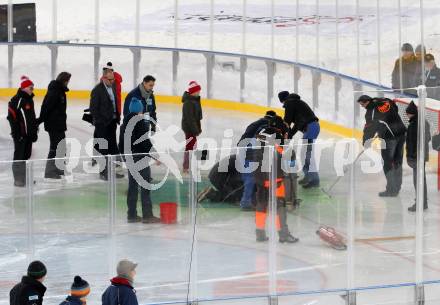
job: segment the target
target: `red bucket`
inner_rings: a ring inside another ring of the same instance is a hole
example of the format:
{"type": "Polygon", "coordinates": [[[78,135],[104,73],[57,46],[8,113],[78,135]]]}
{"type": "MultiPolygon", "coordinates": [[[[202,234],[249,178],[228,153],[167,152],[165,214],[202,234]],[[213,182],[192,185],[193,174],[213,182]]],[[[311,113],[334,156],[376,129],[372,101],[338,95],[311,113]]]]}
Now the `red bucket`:
{"type": "Polygon", "coordinates": [[[173,202],[162,202],[164,203],[160,203],[160,215],[161,223],[166,224],[173,224],[177,222],[177,203],[173,202]]]}

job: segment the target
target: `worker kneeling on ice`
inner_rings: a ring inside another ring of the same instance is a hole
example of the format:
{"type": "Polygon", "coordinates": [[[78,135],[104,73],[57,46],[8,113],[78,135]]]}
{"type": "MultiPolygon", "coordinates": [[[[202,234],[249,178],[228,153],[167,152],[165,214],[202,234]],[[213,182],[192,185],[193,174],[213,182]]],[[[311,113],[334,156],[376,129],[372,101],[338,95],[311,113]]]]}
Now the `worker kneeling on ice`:
{"type": "Polygon", "coordinates": [[[279,236],[279,242],[284,243],[294,243],[300,240],[290,234],[287,223],[286,203],[285,199],[286,195],[284,177],[282,166],[283,149],[282,146],[275,144],[276,140],[282,140],[284,136],[281,130],[272,127],[268,127],[260,130],[256,137],[261,147],[255,149],[254,161],[259,166],[254,173],[257,191],[256,222],[256,241],[263,242],[268,240],[265,229],[266,223],[267,210],[269,201],[269,192],[271,185],[271,175],[270,171],[265,170],[266,165],[262,163],[270,159],[264,157],[265,151],[271,151],[263,148],[266,145],[273,146],[276,151],[276,186],[277,214],[275,223],[279,236]]]}
{"type": "Polygon", "coordinates": [[[212,186],[207,187],[198,194],[198,202],[206,200],[217,203],[221,202],[225,202],[239,205],[243,192],[243,182],[240,175],[235,166],[237,156],[234,154],[217,162],[212,168],[209,173],[208,178],[212,186]]]}

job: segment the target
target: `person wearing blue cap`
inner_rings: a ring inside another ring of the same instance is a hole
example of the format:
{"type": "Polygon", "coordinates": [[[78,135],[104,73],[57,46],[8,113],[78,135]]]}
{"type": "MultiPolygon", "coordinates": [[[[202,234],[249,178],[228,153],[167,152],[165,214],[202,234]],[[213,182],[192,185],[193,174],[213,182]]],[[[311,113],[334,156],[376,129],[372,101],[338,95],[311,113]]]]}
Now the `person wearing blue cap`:
{"type": "Polygon", "coordinates": [[[150,195],[150,190],[144,187],[136,180],[135,176],[140,177],[147,182],[151,182],[151,170],[149,165],[143,166],[145,155],[149,153],[153,146],[148,136],[140,142],[138,140],[148,135],[149,129],[148,124],[144,119],[143,115],[144,111],[144,105],[140,99],[133,97],[130,102],[129,107],[129,114],[124,117],[123,124],[121,128],[121,147],[124,148],[125,159],[132,158],[132,162],[126,162],[128,170],[129,186],[128,184],[127,203],[128,208],[127,217],[129,223],[141,222],[146,223],[157,223],[161,220],[153,215],[151,198],[150,195]],[[139,188],[141,189],[142,217],[137,215],[137,204],[139,188]],[[135,175],[137,173],[140,175],[135,175]]]}

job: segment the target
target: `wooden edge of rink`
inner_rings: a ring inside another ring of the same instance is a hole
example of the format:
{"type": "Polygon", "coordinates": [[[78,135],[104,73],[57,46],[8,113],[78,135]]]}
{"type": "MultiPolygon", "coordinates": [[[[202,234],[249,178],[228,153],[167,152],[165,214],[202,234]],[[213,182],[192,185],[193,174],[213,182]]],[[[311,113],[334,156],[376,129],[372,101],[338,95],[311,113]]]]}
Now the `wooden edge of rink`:
{"type": "Polygon", "coordinates": [[[415,236],[413,235],[410,235],[406,236],[394,236],[380,237],[360,238],[356,238],[355,241],[357,242],[361,242],[380,241],[393,241],[408,240],[415,239],[415,236]]]}

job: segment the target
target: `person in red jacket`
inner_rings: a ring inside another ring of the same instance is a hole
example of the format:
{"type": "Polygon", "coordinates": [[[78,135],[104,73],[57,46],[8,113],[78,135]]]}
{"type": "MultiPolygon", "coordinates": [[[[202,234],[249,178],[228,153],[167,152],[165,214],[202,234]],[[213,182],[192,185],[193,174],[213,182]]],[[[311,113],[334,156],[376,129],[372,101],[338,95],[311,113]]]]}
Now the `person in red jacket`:
{"type": "Polygon", "coordinates": [[[107,65],[103,68],[103,72],[104,71],[108,69],[112,71],[113,71],[115,80],[114,82],[116,91],[116,96],[118,113],[121,113],[121,94],[122,86],[121,84],[123,81],[122,75],[115,71],[114,70],[112,63],[113,62],[107,62],[107,65]]]}
{"type": "Polygon", "coordinates": [[[32,144],[36,142],[38,138],[38,123],[36,118],[33,97],[34,83],[27,77],[22,75],[20,86],[15,96],[11,98],[10,102],[8,104],[8,114],[7,118],[11,128],[11,133],[14,143],[14,152],[12,168],[14,180],[14,185],[17,187],[24,187],[26,184],[26,166],[25,161],[30,159],[32,151],[32,144]]]}

